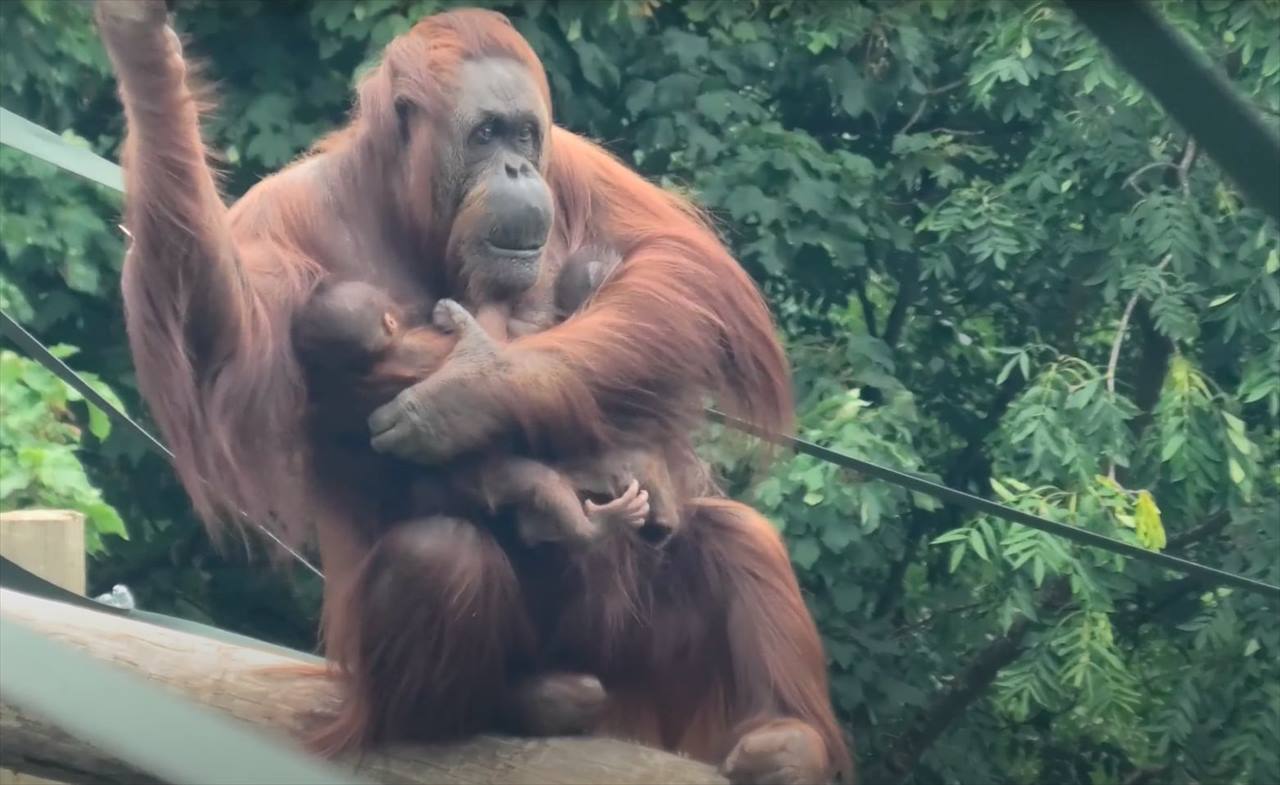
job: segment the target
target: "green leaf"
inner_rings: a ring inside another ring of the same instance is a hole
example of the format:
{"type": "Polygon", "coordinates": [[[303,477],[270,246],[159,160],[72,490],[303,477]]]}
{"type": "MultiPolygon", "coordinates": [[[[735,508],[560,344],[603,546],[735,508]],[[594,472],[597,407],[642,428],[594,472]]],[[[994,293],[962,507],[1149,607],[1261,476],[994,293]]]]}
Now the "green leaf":
{"type": "Polygon", "coordinates": [[[619,74],[617,68],[609,59],[602,49],[594,44],[584,42],[575,47],[584,78],[593,86],[602,90],[612,90],[617,88],[619,81],[619,74]]]}
{"type": "Polygon", "coordinates": [[[635,116],[640,114],[652,106],[656,87],[655,82],[637,79],[630,84],[625,104],[627,110],[631,115],[635,116]]]}
{"type": "Polygon", "coordinates": [[[92,524],[95,531],[100,535],[110,534],[118,536],[124,539],[128,539],[128,534],[123,520],[114,508],[102,501],[84,506],[86,516],[92,524]]]}
{"type": "Polygon", "coordinates": [[[997,377],[995,382],[997,386],[1002,385],[1009,376],[1012,371],[1018,364],[1020,355],[1015,355],[1003,366],[997,377]]]}
{"type": "Polygon", "coordinates": [[[842,613],[852,613],[860,609],[863,596],[862,590],[858,585],[850,583],[838,587],[832,591],[832,598],[837,610],[842,613]]]}
{"type": "Polygon", "coordinates": [[[1178,431],[1171,435],[1169,439],[1163,443],[1160,456],[1161,462],[1167,462],[1180,450],[1185,443],[1186,437],[1184,432],[1178,431]]]}
{"type": "Polygon", "coordinates": [[[840,519],[831,521],[822,527],[819,538],[828,551],[837,554],[843,553],[853,541],[858,530],[845,519],[840,519]]]}
{"type": "Polygon", "coordinates": [[[1243,421],[1228,412],[1224,411],[1222,416],[1228,426],[1229,432],[1234,432],[1243,435],[1246,431],[1246,427],[1243,421]]]}
{"type": "Polygon", "coordinates": [[[1228,429],[1227,434],[1228,438],[1240,453],[1246,456],[1252,454],[1253,448],[1252,444],[1244,433],[1232,429],[1228,429]]]}
{"type": "Polygon", "coordinates": [[[968,538],[968,543],[973,549],[979,557],[986,561],[990,561],[987,551],[986,543],[980,532],[975,529],[971,529],[968,538]]]}
{"type": "Polygon", "coordinates": [[[1232,457],[1228,459],[1229,473],[1232,480],[1237,486],[1243,485],[1246,478],[1246,473],[1236,458],[1232,457]]]}
{"type": "Polygon", "coordinates": [[[1262,75],[1265,77],[1271,77],[1280,72],[1280,46],[1273,42],[1268,48],[1262,67],[1262,75]]]}
{"type": "Polygon", "coordinates": [[[819,549],[817,543],[812,539],[806,538],[795,542],[792,548],[792,558],[794,563],[799,567],[806,570],[811,569],[819,557],[819,549]]]}
{"type": "Polygon", "coordinates": [[[994,477],[990,479],[990,484],[997,495],[1002,501],[1009,502],[1016,499],[1016,495],[994,477]]]}
{"type": "Polygon", "coordinates": [[[1099,387],[1098,380],[1094,380],[1078,388],[1070,393],[1067,398],[1065,405],[1066,408],[1076,410],[1081,409],[1088,405],[1099,387]]]}
{"type": "Polygon", "coordinates": [[[841,59],[831,68],[832,88],[842,112],[851,117],[857,118],[869,109],[868,84],[849,59],[841,59]]]}
{"type": "Polygon", "coordinates": [[[934,545],[967,540],[971,531],[969,528],[961,528],[946,533],[930,541],[930,545],[934,545]]]}
{"type": "Polygon", "coordinates": [[[106,439],[111,430],[111,419],[101,410],[96,406],[88,405],[89,429],[94,436],[101,441],[106,439]]]}
{"type": "MultiPolygon", "coordinates": [[[[18,492],[26,489],[33,480],[31,473],[23,467],[17,465],[17,460],[0,460],[4,470],[0,472],[0,502],[5,502],[18,492]]],[[[1,452],[0,457],[4,457],[1,452]]]]}

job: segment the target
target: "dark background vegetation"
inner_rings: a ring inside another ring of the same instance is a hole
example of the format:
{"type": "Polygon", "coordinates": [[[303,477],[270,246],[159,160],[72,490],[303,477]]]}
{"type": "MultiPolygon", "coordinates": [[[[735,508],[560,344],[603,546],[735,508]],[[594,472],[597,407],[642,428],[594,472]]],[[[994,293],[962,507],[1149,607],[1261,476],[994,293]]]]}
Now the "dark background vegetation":
{"type": "MultiPolygon", "coordinates": [[[[1280,581],[1280,241],[1275,230],[1060,7],[1048,2],[899,2],[601,0],[577,2],[499,2],[547,63],[561,124],[595,138],[664,186],[689,192],[713,211],[729,243],[773,299],[796,371],[801,435],[1076,525],[1271,581],[1280,581]]],[[[781,526],[827,642],[836,703],[873,778],[906,772],[918,783],[1280,783],[1280,635],[1273,602],[1189,580],[955,508],[802,457],[780,460],[760,484],[734,489],[781,526]]],[[[217,555],[198,527],[168,467],[128,434],[111,430],[44,371],[7,349],[0,351],[0,505],[74,507],[90,514],[93,591],[126,582],[142,605],[300,647],[313,647],[318,585],[297,569],[294,584],[267,568],[263,543],[217,555]]],[[[230,196],[290,160],[349,110],[352,80],[390,38],[444,4],[435,0],[179,1],[178,21],[223,97],[206,135],[224,160],[230,196]]],[[[0,155],[0,305],[97,379],[143,417],[125,344],[118,289],[120,197],[5,147],[0,155]]],[[[0,104],[114,160],[123,126],[112,78],[82,1],[8,0],[0,4],[0,104]]],[[[1159,7],[1273,122],[1280,111],[1280,4],[1202,0],[1159,7]]],[[[737,445],[710,433],[706,452],[732,480],[743,473],[737,445]]]]}

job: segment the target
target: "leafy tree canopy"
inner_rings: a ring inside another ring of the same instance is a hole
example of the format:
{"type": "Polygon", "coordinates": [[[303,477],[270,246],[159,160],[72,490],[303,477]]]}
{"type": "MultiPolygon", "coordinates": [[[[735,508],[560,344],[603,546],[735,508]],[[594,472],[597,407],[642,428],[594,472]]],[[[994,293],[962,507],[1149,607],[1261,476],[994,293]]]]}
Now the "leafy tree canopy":
{"type": "MultiPolygon", "coordinates": [[[[1280,236],[1064,9],[1050,2],[743,0],[497,1],[546,60],[562,124],[598,139],[662,185],[692,194],[712,211],[732,248],[773,299],[796,371],[801,435],[1067,523],[1280,583],[1280,236]]],[[[975,516],[801,456],[779,461],[752,487],[737,442],[714,431],[705,448],[738,492],[780,526],[828,644],[835,697],[869,778],[927,783],[1280,783],[1280,635],[1273,602],[1189,580],[984,516],[975,516]]],[[[88,512],[94,589],[126,581],[145,606],[308,647],[318,594],[314,581],[288,587],[261,562],[213,554],[165,465],[91,411],[39,368],[5,348],[0,354],[0,505],[64,505],[88,512]]],[[[207,132],[226,164],[228,192],[237,194],[343,120],[353,80],[388,40],[445,3],[434,0],[196,0],[179,4],[179,24],[220,85],[222,103],[207,132]]],[[[0,305],[140,413],[119,312],[120,198],[7,148],[0,150],[0,305]]],[[[0,4],[0,104],[114,159],[123,125],[109,70],[83,3],[24,0],[0,4]]],[[[1280,4],[1205,0],[1159,3],[1159,9],[1273,122],[1280,114],[1280,4]]]]}

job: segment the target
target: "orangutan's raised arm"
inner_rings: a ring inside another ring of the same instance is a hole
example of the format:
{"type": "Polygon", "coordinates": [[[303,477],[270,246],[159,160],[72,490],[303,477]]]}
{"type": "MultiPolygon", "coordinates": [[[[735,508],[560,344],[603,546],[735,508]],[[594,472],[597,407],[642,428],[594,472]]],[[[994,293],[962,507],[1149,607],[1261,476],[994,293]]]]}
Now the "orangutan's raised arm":
{"type": "Polygon", "coordinates": [[[133,0],[103,0],[96,5],[95,18],[119,83],[119,91],[128,122],[122,158],[126,188],[125,225],[131,236],[126,287],[133,290],[133,301],[143,296],[183,317],[187,339],[198,353],[217,351],[237,338],[242,293],[237,255],[226,226],[226,209],[206,160],[199,127],[198,100],[188,83],[188,70],[176,33],[166,24],[164,2],[137,2],[133,0]]]}
{"type": "Polygon", "coordinates": [[[290,389],[288,343],[271,340],[267,313],[245,277],[245,256],[264,261],[269,248],[247,244],[237,249],[229,229],[228,212],[209,168],[199,126],[199,109],[178,38],[167,22],[163,0],[98,0],[94,17],[116,74],[128,125],[122,158],[125,182],[125,226],[131,237],[122,278],[128,332],[140,386],[175,457],[175,465],[198,512],[207,520],[237,518],[242,512],[264,520],[269,506],[281,506],[280,493],[269,489],[274,454],[263,450],[246,459],[240,447],[247,435],[278,432],[289,412],[300,407],[290,389]]]}

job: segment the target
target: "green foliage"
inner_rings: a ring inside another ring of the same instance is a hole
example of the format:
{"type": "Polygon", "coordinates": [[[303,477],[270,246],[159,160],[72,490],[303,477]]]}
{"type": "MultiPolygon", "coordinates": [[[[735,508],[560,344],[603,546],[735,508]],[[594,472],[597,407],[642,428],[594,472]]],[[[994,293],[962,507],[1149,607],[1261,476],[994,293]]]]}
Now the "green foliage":
{"type": "MultiPolygon", "coordinates": [[[[128,539],[126,528],[117,510],[105,500],[86,474],[78,455],[79,449],[104,441],[111,431],[111,422],[103,411],[83,401],[82,396],[35,362],[7,350],[0,350],[0,397],[4,402],[4,415],[0,420],[0,464],[5,468],[0,475],[0,506],[6,509],[38,507],[67,508],[82,511],[86,517],[86,549],[91,554],[102,552],[105,534],[128,539]]],[[[85,374],[86,381],[108,401],[120,405],[114,393],[95,376],[85,374]]],[[[61,360],[72,356],[76,350],[60,345],[51,349],[61,360]]]]}
{"type": "MultiPolygon", "coordinates": [[[[1077,526],[1277,583],[1280,566],[1280,236],[1058,3],[930,0],[895,4],[812,0],[489,1],[509,14],[545,61],[561,124],[598,139],[651,178],[701,200],[773,302],[794,363],[801,436],[1077,526]]],[[[862,767],[874,766],[931,701],[1001,636],[1026,629],[1016,656],[964,711],[951,716],[912,774],[914,782],[1120,783],[1145,770],[1148,782],[1280,782],[1280,634],[1272,606],[1254,596],[1185,583],[1170,574],[995,519],[966,513],[805,457],[780,456],[753,486],[740,443],[715,431],[704,447],[733,489],[779,525],[828,646],[834,699],[857,741],[862,767]]],[[[166,466],[126,438],[82,436],[90,415],[50,381],[6,354],[0,502],[113,505],[129,523],[130,541],[108,538],[92,564],[95,584],[128,580],[144,604],[306,647],[318,586],[287,590],[261,566],[211,554],[166,466]],[[55,454],[56,486],[10,455],[55,454]]],[[[207,137],[226,162],[228,192],[237,194],[343,120],[354,81],[389,39],[445,0],[199,1],[179,4],[178,23],[222,90],[207,137]]],[[[81,347],[76,364],[107,382],[139,412],[120,318],[118,198],[6,149],[0,153],[0,304],[48,340],[81,347]]],[[[0,4],[0,104],[115,158],[122,128],[110,76],[82,4],[28,0],[0,4]]],[[[1164,1],[1157,7],[1275,126],[1280,110],[1280,6],[1270,3],[1164,1]]]]}

